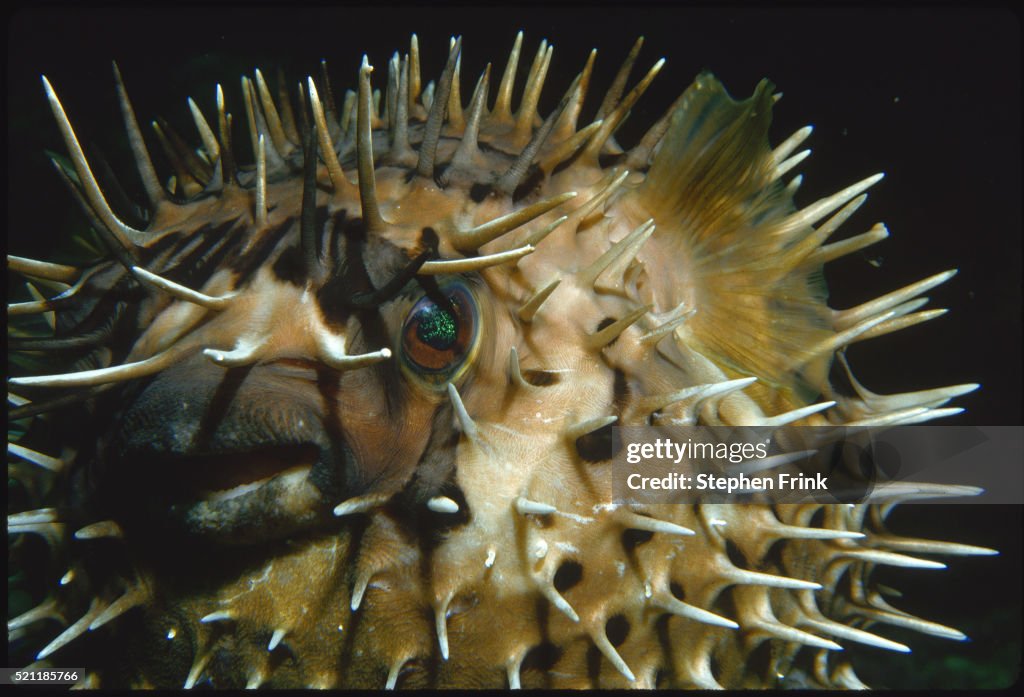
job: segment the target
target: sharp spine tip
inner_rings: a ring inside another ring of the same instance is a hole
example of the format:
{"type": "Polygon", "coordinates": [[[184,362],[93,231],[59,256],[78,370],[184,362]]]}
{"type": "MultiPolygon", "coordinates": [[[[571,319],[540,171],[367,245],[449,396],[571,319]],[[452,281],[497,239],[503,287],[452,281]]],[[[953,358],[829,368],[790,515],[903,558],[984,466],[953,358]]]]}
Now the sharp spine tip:
{"type": "Polygon", "coordinates": [[[517,497],[514,502],[515,510],[522,515],[548,515],[556,512],[557,508],[549,504],[539,502],[528,499],[524,497],[517,497]]]}
{"type": "Polygon", "coordinates": [[[234,618],[230,611],[222,610],[209,613],[200,619],[200,623],[206,624],[221,621],[233,620],[234,618]]]}
{"type": "Polygon", "coordinates": [[[212,296],[199,292],[153,273],[139,266],[134,266],[130,268],[134,275],[145,284],[167,292],[176,298],[214,310],[219,311],[228,308],[237,294],[231,293],[217,297],[212,296]]]}
{"type": "Polygon", "coordinates": [[[190,670],[183,687],[187,690],[193,688],[201,676],[203,671],[211,656],[211,653],[206,653],[195,660],[190,670]]]}
{"type": "Polygon", "coordinates": [[[592,640],[600,651],[619,672],[630,682],[635,682],[636,678],[628,665],[608,639],[604,632],[600,631],[591,636],[592,640]]]}
{"type": "Polygon", "coordinates": [[[449,658],[449,646],[447,628],[447,602],[444,605],[436,610],[435,623],[436,632],[438,637],[440,651],[443,660],[447,661],[449,658]]]}
{"type": "Polygon", "coordinates": [[[426,275],[435,275],[461,273],[466,273],[472,271],[477,271],[494,266],[516,261],[534,252],[536,248],[530,244],[506,251],[487,255],[458,259],[427,261],[419,268],[419,274],[426,275]]]}
{"type": "Polygon", "coordinates": [[[679,600],[667,592],[663,591],[656,594],[652,594],[651,603],[673,614],[688,618],[701,623],[733,629],[739,629],[739,624],[734,621],[711,612],[679,600]]]}
{"type": "Polygon", "coordinates": [[[457,389],[454,384],[449,382],[447,386],[447,391],[458,421],[462,431],[470,441],[476,442],[479,437],[478,428],[466,409],[457,389]]]}
{"type": "Polygon", "coordinates": [[[42,660],[85,633],[92,622],[106,608],[95,598],[91,602],[90,607],[82,617],[60,634],[39,652],[36,657],[37,660],[42,660]]]}
{"type": "Polygon", "coordinates": [[[619,515],[621,524],[632,529],[649,531],[649,532],[688,536],[696,535],[695,531],[680,525],[663,520],[651,517],[643,516],[625,509],[620,509],[619,515]]]}
{"type": "Polygon", "coordinates": [[[821,620],[810,618],[805,621],[810,626],[840,638],[883,649],[904,653],[910,653],[910,648],[903,644],[876,635],[863,630],[852,627],[830,620],[821,620]]]}
{"type": "Polygon", "coordinates": [[[287,633],[285,629],[277,628],[279,629],[275,629],[269,642],[267,650],[270,652],[274,651],[284,638],[287,633]]]}
{"type": "Polygon", "coordinates": [[[460,509],[458,503],[446,496],[436,496],[427,501],[427,508],[433,512],[451,514],[458,513],[460,509]]]}
{"type": "Polygon", "coordinates": [[[353,586],[353,590],[350,602],[350,609],[354,612],[358,610],[362,602],[372,576],[369,572],[363,572],[357,577],[353,586]]]}
{"type": "Polygon", "coordinates": [[[79,540],[95,539],[102,538],[122,538],[124,535],[123,531],[119,524],[112,520],[107,520],[87,525],[78,530],[74,533],[74,537],[79,540]]]}
{"type": "Polygon", "coordinates": [[[541,592],[549,602],[550,602],[569,619],[575,623],[579,623],[579,617],[576,611],[551,583],[542,582],[539,587],[541,592]]]}
{"type": "Polygon", "coordinates": [[[759,585],[771,587],[798,590],[819,590],[823,587],[820,583],[771,574],[741,569],[735,569],[730,575],[731,580],[740,584],[759,585]]]}
{"type": "Polygon", "coordinates": [[[395,661],[390,668],[386,681],[385,690],[393,690],[396,688],[397,682],[401,669],[405,662],[404,660],[395,661]]]}
{"type": "Polygon", "coordinates": [[[517,313],[520,320],[526,323],[532,322],[537,313],[543,304],[558,286],[561,282],[561,278],[556,278],[532,295],[519,309],[517,313]]]}
{"type": "Polygon", "coordinates": [[[367,512],[383,505],[391,496],[384,494],[366,494],[368,495],[359,496],[348,499],[338,504],[333,511],[334,515],[339,517],[359,513],[367,512]]]}

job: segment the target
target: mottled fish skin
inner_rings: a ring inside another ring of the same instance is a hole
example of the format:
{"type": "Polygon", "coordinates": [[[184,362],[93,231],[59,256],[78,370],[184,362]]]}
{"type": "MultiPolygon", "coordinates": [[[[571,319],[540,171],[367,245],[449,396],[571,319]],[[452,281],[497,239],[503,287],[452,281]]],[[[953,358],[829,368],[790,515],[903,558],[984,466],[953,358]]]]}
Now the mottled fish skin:
{"type": "Polygon", "coordinates": [[[661,423],[761,427],[919,423],[959,412],[947,402],[978,387],[974,383],[894,395],[873,394],[852,376],[843,349],[936,317],[923,294],[956,274],[947,270],[856,307],[838,310],[826,305],[823,265],[886,238],[884,225],[844,238],[836,231],[863,203],[878,173],[799,209],[793,202],[810,126],[771,148],[768,137],[775,87],[765,79],[748,99],[735,101],[712,75],[703,72],[630,149],[614,137],[665,61],[634,71],[643,41],[637,41],[602,99],[591,93],[595,52],[568,85],[545,84],[554,48],[541,41],[521,88],[514,84],[524,40],[520,32],[506,64],[464,82],[460,74],[461,37],[451,39],[443,73],[428,83],[420,76],[419,40],[375,70],[364,56],[354,89],[334,95],[326,74],[303,81],[298,95],[258,71],[242,80],[243,103],[228,106],[218,86],[216,114],[205,114],[190,100],[200,145],[196,148],[158,119],[155,140],[144,137],[118,72],[116,89],[146,200],[138,220],[117,208],[112,180],[89,158],[49,80],[43,85],[68,150],[53,161],[97,233],[98,259],[79,267],[9,256],[10,269],[40,283],[37,299],[9,306],[11,320],[45,320],[12,335],[12,349],[28,359],[9,385],[12,418],[37,420],[11,444],[11,475],[36,505],[8,516],[13,541],[42,537],[50,547],[54,588],[42,605],[9,622],[9,637],[39,631],[38,665],[59,665],[103,631],[105,665],[90,665],[88,687],[488,687],[617,688],[862,687],[842,649],[851,642],[907,653],[874,626],[894,625],[960,641],[963,633],[892,608],[869,578],[875,565],[945,568],[923,555],[994,554],[984,547],[897,537],[883,526],[894,503],[915,498],[970,495],[978,490],[922,483],[855,504],[627,505],[612,501],[610,428],[661,423]],[[80,408],[99,429],[90,440],[59,448],[36,430],[40,421],[76,418],[80,408]],[[157,141],[174,171],[158,174],[147,149],[157,141]],[[537,113],[544,89],[561,93],[551,113],[537,113]],[[585,98],[600,104],[592,122],[579,122],[585,98]],[[829,374],[844,375],[850,390],[836,389],[829,374]],[[251,144],[256,163],[238,161],[251,144]]]}

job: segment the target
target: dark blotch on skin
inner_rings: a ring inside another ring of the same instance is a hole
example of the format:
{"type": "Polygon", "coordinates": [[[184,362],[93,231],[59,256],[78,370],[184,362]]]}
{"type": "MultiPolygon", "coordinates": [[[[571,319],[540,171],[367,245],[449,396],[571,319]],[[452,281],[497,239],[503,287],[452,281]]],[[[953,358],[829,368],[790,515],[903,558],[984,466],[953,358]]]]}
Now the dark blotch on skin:
{"type": "Polygon", "coordinates": [[[746,557],[735,543],[733,540],[726,540],[726,552],[732,564],[740,568],[750,568],[750,564],[746,557]]]}
{"type": "Polygon", "coordinates": [[[653,533],[645,530],[625,529],[622,534],[622,543],[625,550],[630,551],[643,544],[649,541],[653,538],[653,533]]]}
{"type": "Polygon", "coordinates": [[[471,186],[469,194],[471,199],[476,203],[482,202],[493,191],[491,185],[478,183],[471,186]]]}
{"type": "Polygon", "coordinates": [[[614,458],[612,435],[612,423],[603,427],[579,437],[576,441],[576,450],[580,458],[588,462],[602,462],[614,458]]]}
{"type": "Polygon", "coordinates": [[[543,387],[547,387],[555,385],[559,383],[560,379],[559,375],[554,372],[542,370],[526,370],[521,372],[524,380],[532,386],[543,387]]]}
{"type": "Polygon", "coordinates": [[[270,256],[277,247],[281,240],[298,220],[293,218],[286,221],[262,235],[249,250],[242,254],[234,263],[229,266],[238,276],[237,284],[240,286],[245,284],[254,273],[264,265],[270,256]]]}
{"type": "Polygon", "coordinates": [[[432,250],[436,256],[439,243],[439,237],[436,231],[432,227],[426,226],[421,231],[421,236],[419,242],[420,251],[432,250]]]}
{"type": "Polygon", "coordinates": [[[512,195],[513,203],[517,203],[539,189],[544,182],[545,174],[539,167],[533,164],[521,184],[517,186],[512,195]]]}
{"type": "Polygon", "coordinates": [[[305,285],[306,275],[302,253],[298,246],[290,246],[282,252],[274,263],[272,269],[275,276],[282,281],[289,283],[298,287],[302,287],[305,285]]]}
{"type": "Polygon", "coordinates": [[[681,585],[674,581],[669,583],[669,590],[672,596],[677,599],[681,601],[685,601],[686,600],[684,591],[681,585]]]}
{"type": "Polygon", "coordinates": [[[621,645],[627,638],[631,628],[627,619],[622,614],[617,614],[608,620],[605,627],[606,635],[613,646],[617,647],[621,645]]]}
{"type": "Polygon", "coordinates": [[[564,592],[576,585],[582,580],[583,574],[583,566],[576,561],[568,560],[560,564],[553,578],[553,585],[560,593],[564,592]]]}
{"type": "Polygon", "coordinates": [[[772,648],[773,642],[769,641],[762,642],[748,655],[746,663],[746,671],[753,675],[758,675],[765,679],[765,685],[771,686],[773,682],[778,683],[782,683],[782,679],[769,675],[770,667],[772,663],[772,648]]]}
{"type": "Polygon", "coordinates": [[[549,642],[546,642],[533,647],[529,650],[523,660],[520,668],[521,674],[530,671],[548,672],[556,665],[562,654],[562,650],[557,646],[549,642]]]}

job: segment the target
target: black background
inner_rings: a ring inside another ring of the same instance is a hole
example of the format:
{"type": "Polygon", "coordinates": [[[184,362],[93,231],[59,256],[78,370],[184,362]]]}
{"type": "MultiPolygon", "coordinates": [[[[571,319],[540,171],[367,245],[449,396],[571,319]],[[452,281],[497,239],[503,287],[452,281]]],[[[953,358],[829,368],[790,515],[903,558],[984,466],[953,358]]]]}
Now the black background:
{"type": "MultiPolygon", "coordinates": [[[[839,235],[858,234],[880,220],[890,228],[890,239],[828,268],[832,307],[848,307],[948,268],[960,268],[958,277],[929,293],[932,307],[949,307],[949,315],[902,333],[856,345],[849,353],[858,376],[870,389],[886,392],[979,381],[983,389],[957,401],[968,410],[948,424],[1021,425],[1021,281],[1020,20],[1006,9],[834,7],[730,8],[632,4],[539,6],[327,7],[183,6],[159,9],[110,8],[23,10],[8,17],[8,242],[12,252],[49,259],[73,206],[43,153],[65,151],[45,100],[39,75],[49,76],[82,140],[95,139],[120,172],[133,172],[123,142],[109,61],[117,59],[141,122],[162,114],[190,139],[196,139],[184,97],[191,95],[211,118],[215,82],[222,81],[238,126],[243,120],[238,75],[260,66],[272,83],[278,65],[295,81],[316,70],[320,58],[328,59],[336,96],[353,86],[363,52],[377,68],[374,85],[382,86],[392,51],[407,51],[411,32],[420,38],[424,82],[441,72],[450,35],[463,35],[463,99],[488,60],[500,76],[517,30],[525,30],[521,80],[542,37],[556,46],[540,110],[549,110],[595,46],[600,50],[584,117],[592,115],[609,80],[637,36],[647,37],[631,85],[658,57],[668,58],[664,69],[619,133],[619,142],[630,146],[703,68],[714,72],[736,98],[748,96],[760,78],[768,76],[785,95],[775,108],[774,143],[806,124],[813,124],[812,156],[798,168],[806,177],[797,201],[804,205],[880,170],[888,174],[839,235]]],[[[983,654],[1019,636],[1020,506],[941,509],[916,514],[926,536],[945,537],[1004,549],[1003,557],[952,563],[967,571],[915,572],[914,582],[922,606],[954,607],[940,618],[952,625],[991,610],[993,596],[1012,619],[1009,636],[981,636],[961,650],[983,654]]],[[[244,162],[248,139],[235,135],[244,162]]],[[[886,679],[914,684],[913,675],[886,679]]]]}

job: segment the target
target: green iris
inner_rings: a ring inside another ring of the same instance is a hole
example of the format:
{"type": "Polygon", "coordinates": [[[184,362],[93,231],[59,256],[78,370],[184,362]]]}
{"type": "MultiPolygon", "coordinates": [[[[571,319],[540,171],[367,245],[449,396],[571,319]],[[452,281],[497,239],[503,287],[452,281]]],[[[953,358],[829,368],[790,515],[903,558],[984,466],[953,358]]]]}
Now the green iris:
{"type": "Polygon", "coordinates": [[[451,312],[436,305],[433,305],[420,311],[416,333],[418,339],[437,350],[446,350],[457,340],[458,326],[456,318],[451,312]]]}

